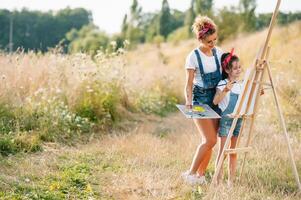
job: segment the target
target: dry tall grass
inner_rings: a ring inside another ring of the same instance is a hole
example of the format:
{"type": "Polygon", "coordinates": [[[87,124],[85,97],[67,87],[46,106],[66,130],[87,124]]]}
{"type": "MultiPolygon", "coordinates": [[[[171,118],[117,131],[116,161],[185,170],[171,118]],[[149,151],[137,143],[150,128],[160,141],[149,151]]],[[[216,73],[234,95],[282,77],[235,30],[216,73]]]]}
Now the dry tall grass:
{"type": "MultiPolygon", "coordinates": [[[[178,175],[189,167],[194,151],[200,141],[200,137],[191,121],[187,120],[179,113],[172,114],[165,118],[161,118],[153,116],[143,116],[132,123],[128,131],[117,130],[113,134],[91,142],[87,145],[79,145],[75,147],[67,147],[50,144],[44,146],[45,152],[29,155],[6,158],[1,161],[0,196],[7,199],[31,197],[39,194],[38,199],[47,195],[48,199],[62,198],[59,194],[63,191],[69,195],[69,199],[210,199],[244,199],[248,200],[259,199],[277,199],[296,200],[301,198],[296,192],[297,188],[292,173],[285,142],[277,120],[276,110],[270,90],[266,90],[261,102],[260,109],[256,122],[255,134],[252,139],[254,151],[249,154],[241,183],[229,189],[225,184],[220,185],[215,191],[208,191],[207,187],[191,187],[183,183],[178,175]]],[[[49,91],[57,92],[62,90],[71,105],[76,104],[75,98],[82,94],[78,89],[83,81],[91,78],[91,72],[97,72],[97,65],[84,55],[68,56],[53,54],[40,55],[30,54],[0,55],[2,80],[1,97],[17,104],[24,102],[28,96],[34,96],[39,88],[45,88],[49,91]],[[85,69],[89,75],[84,74],[85,69]]],[[[185,79],[184,61],[186,56],[197,44],[193,41],[185,41],[176,45],[164,44],[160,47],[149,45],[139,46],[137,50],[130,52],[116,60],[111,60],[107,63],[100,63],[104,70],[96,73],[98,79],[110,81],[115,77],[124,77],[123,84],[127,91],[150,91],[155,88],[155,92],[167,90],[176,96],[182,96],[185,79]],[[123,73],[119,73],[120,66],[125,62],[123,73]]],[[[300,91],[299,86],[301,82],[300,67],[301,62],[297,57],[300,50],[301,23],[296,23],[286,27],[277,28],[273,33],[271,45],[271,60],[272,71],[281,99],[281,104],[283,108],[299,173],[301,175],[301,132],[300,91]]],[[[234,46],[245,67],[250,64],[263,40],[266,32],[262,31],[251,35],[242,35],[237,39],[223,44],[222,48],[226,50],[234,46]]],[[[213,162],[210,162],[207,175],[209,180],[214,170],[213,162]]],[[[128,96],[130,102],[134,102],[136,96],[128,96]]],[[[241,160],[239,155],[239,165],[241,160]]]]}

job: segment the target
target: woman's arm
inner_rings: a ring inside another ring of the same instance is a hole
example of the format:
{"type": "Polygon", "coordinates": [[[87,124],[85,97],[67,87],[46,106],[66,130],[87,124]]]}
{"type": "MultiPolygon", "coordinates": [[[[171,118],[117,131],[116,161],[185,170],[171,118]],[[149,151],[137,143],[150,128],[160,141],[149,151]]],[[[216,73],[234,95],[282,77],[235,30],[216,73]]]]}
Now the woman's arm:
{"type": "Polygon", "coordinates": [[[192,92],[193,82],[195,70],[193,69],[187,69],[186,72],[186,80],[185,91],[184,91],[186,102],[185,104],[187,108],[192,108],[192,92]]]}

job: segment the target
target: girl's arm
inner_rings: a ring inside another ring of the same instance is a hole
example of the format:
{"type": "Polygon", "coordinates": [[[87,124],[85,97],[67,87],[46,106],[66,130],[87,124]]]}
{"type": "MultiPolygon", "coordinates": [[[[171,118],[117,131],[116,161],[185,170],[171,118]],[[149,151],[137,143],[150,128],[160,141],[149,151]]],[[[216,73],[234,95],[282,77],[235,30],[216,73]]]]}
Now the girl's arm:
{"type": "Polygon", "coordinates": [[[185,94],[186,104],[185,102],[186,107],[191,109],[192,107],[192,92],[193,82],[195,70],[193,69],[187,69],[186,72],[186,82],[184,94],[185,94]]]}
{"type": "Polygon", "coordinates": [[[217,88],[216,93],[213,100],[213,104],[215,105],[219,104],[230,90],[232,89],[234,81],[231,81],[227,83],[223,90],[221,90],[217,88]]]}
{"type": "Polygon", "coordinates": [[[219,104],[226,95],[227,94],[227,90],[224,89],[224,90],[217,89],[216,92],[216,93],[213,100],[213,104],[215,105],[219,104]]]}

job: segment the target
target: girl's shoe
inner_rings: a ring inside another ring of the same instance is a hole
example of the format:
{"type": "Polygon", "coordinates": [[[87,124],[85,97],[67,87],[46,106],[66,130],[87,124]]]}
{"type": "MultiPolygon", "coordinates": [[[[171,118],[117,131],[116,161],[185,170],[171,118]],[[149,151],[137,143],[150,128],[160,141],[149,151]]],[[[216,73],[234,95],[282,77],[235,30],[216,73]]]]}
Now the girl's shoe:
{"type": "Polygon", "coordinates": [[[181,177],[185,180],[183,181],[191,185],[199,185],[206,184],[206,182],[205,177],[199,177],[195,174],[190,174],[190,171],[189,170],[181,174],[181,177]]]}

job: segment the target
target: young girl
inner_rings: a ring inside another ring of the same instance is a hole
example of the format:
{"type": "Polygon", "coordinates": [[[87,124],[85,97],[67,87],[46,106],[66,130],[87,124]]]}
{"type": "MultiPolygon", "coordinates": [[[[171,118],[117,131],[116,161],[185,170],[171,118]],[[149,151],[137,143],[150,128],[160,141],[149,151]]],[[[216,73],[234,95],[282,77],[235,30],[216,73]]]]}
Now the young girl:
{"type": "MultiPolygon", "coordinates": [[[[221,118],[219,126],[219,130],[218,134],[220,138],[220,142],[219,151],[216,163],[216,166],[219,160],[228,134],[232,124],[233,118],[229,118],[227,115],[232,113],[242,89],[242,83],[238,81],[241,73],[241,67],[239,62],[239,58],[235,55],[231,54],[234,52],[232,49],[231,53],[227,53],[223,54],[221,59],[222,63],[223,74],[223,79],[218,83],[215,96],[213,102],[216,106],[217,103],[222,112],[221,114],[221,118]]],[[[233,181],[235,176],[237,155],[235,154],[230,154],[229,165],[229,173],[228,184],[231,184],[233,181]]],[[[237,140],[238,135],[241,127],[242,119],[238,119],[238,120],[231,139],[231,143],[230,148],[235,148],[237,140]]],[[[220,174],[218,176],[218,182],[222,177],[223,172],[221,168],[220,174]]]]}

